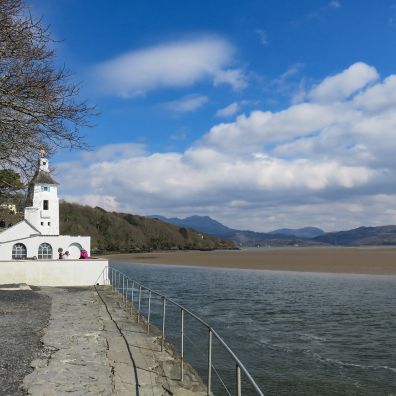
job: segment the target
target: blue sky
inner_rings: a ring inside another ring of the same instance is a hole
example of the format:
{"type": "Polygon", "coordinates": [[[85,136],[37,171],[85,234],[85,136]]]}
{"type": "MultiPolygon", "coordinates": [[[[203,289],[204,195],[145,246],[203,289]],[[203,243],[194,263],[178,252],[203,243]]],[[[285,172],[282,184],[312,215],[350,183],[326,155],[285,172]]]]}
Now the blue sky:
{"type": "Polygon", "coordinates": [[[95,128],[80,131],[94,150],[88,153],[61,151],[53,159],[63,196],[70,200],[127,212],[176,216],[208,214],[230,226],[265,231],[280,227],[319,226],[327,230],[351,228],[356,226],[396,223],[394,171],[396,167],[390,149],[396,140],[392,107],[396,102],[392,77],[396,70],[396,1],[348,1],[125,1],[31,0],[32,12],[51,25],[51,31],[56,40],[57,62],[67,65],[75,74],[75,80],[83,82],[82,96],[97,105],[100,115],[94,119],[95,128]]]}

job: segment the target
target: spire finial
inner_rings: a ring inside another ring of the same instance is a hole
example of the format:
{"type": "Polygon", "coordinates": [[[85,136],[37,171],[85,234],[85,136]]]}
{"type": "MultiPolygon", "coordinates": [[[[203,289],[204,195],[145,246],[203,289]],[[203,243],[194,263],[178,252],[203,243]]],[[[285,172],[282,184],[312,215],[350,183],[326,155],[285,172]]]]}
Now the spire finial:
{"type": "Polygon", "coordinates": [[[40,151],[40,157],[44,157],[46,153],[46,152],[44,148],[41,148],[40,151]]]}

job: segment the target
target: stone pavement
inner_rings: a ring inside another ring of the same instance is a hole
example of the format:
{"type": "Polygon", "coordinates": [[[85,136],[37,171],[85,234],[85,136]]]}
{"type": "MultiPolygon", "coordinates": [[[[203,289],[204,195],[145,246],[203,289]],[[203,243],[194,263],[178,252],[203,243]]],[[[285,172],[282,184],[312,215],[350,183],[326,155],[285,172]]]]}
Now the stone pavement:
{"type": "Polygon", "coordinates": [[[49,297],[38,293],[24,285],[0,285],[0,396],[17,396],[25,394],[18,388],[26,375],[32,371],[30,364],[39,354],[44,352],[40,340],[43,335],[43,331],[48,322],[50,314],[51,301],[49,297]]]}
{"type": "Polygon", "coordinates": [[[23,386],[28,395],[41,396],[70,395],[136,395],[140,396],[153,395],[206,395],[206,388],[197,374],[186,363],[183,384],[178,380],[180,373],[180,361],[175,351],[168,346],[161,352],[159,337],[146,334],[146,327],[131,319],[121,307],[121,303],[114,295],[108,287],[100,287],[99,294],[92,288],[42,288],[41,293],[49,296],[52,301],[50,322],[43,338],[45,348],[51,352],[48,356],[31,362],[35,370],[24,379],[23,386]]]}

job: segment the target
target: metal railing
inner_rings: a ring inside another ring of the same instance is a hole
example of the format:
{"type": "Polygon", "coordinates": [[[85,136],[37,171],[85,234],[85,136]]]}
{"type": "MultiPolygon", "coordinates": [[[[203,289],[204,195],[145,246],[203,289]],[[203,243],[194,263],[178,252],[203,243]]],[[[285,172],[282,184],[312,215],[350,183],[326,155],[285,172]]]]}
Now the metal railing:
{"type": "MultiPolygon", "coordinates": [[[[241,374],[243,374],[254,390],[257,395],[265,396],[258,386],[249,372],[231,349],[213,328],[195,314],[185,307],[158,292],[147,287],[116,269],[111,267],[105,267],[98,279],[102,278],[102,284],[111,286],[114,291],[121,297],[125,307],[130,303],[130,315],[132,316],[134,308],[137,312],[137,323],[143,316],[141,309],[142,294],[145,290],[148,294],[147,316],[145,319],[147,327],[147,333],[150,334],[150,319],[152,312],[151,308],[152,296],[154,295],[158,297],[162,300],[161,341],[161,352],[164,348],[165,338],[165,330],[167,302],[180,309],[180,380],[183,381],[184,377],[184,366],[185,348],[184,341],[185,335],[184,326],[186,314],[197,321],[206,328],[208,332],[207,357],[207,395],[210,395],[212,390],[212,370],[214,367],[212,363],[213,353],[213,336],[217,339],[220,344],[233,360],[235,365],[236,395],[242,396],[242,378],[241,374]],[[135,292],[138,292],[138,300],[135,299],[135,292]]],[[[230,394],[218,372],[216,371],[220,381],[227,391],[230,394]]]]}

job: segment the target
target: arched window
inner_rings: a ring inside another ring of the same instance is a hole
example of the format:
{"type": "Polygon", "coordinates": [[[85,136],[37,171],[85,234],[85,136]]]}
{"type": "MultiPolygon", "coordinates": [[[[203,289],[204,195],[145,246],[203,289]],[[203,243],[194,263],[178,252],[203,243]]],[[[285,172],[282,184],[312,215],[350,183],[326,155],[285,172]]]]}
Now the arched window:
{"type": "Polygon", "coordinates": [[[16,243],[18,244],[13,245],[12,252],[12,259],[26,259],[27,255],[27,250],[25,245],[21,243],[16,243]]]}
{"type": "Polygon", "coordinates": [[[52,259],[52,248],[50,244],[46,243],[41,243],[38,249],[38,259],[52,259]]]}

